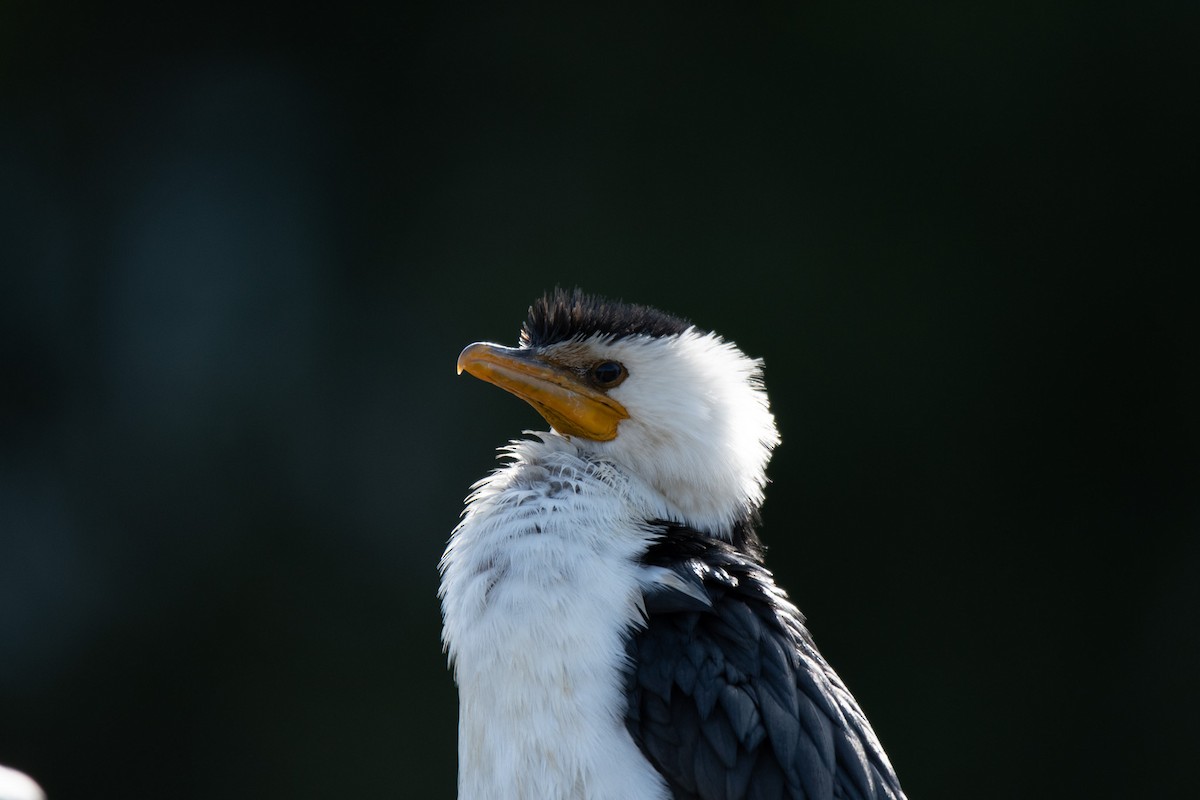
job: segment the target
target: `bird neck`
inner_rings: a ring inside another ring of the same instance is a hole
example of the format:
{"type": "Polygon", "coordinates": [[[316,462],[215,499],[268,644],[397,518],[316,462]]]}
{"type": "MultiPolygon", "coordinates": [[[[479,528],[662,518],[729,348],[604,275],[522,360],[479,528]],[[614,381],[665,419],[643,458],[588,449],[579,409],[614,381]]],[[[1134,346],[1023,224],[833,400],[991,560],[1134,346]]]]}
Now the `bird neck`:
{"type": "Polygon", "coordinates": [[[508,449],[511,461],[478,484],[442,560],[443,637],[452,660],[460,694],[460,797],[665,797],[662,781],[638,750],[624,725],[625,642],[641,622],[641,559],[655,536],[645,526],[646,511],[632,500],[645,492],[611,464],[589,460],[559,436],[540,441],[520,442],[508,449]]]}

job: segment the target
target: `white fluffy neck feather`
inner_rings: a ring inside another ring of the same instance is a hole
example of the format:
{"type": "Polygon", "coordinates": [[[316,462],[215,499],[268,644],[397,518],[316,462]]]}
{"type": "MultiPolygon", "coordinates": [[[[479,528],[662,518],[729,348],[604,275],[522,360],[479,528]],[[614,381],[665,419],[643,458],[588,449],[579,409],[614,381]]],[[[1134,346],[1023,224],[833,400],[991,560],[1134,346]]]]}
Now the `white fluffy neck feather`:
{"type": "Polygon", "coordinates": [[[641,523],[664,512],[653,491],[611,465],[582,458],[574,441],[543,433],[544,441],[517,441],[507,451],[513,460],[477,484],[442,561],[443,637],[452,660],[460,693],[459,798],[576,798],[629,800],[667,797],[662,780],[643,757],[624,726],[624,638],[641,623],[641,586],[645,578],[637,562],[652,538],[641,523]]]}

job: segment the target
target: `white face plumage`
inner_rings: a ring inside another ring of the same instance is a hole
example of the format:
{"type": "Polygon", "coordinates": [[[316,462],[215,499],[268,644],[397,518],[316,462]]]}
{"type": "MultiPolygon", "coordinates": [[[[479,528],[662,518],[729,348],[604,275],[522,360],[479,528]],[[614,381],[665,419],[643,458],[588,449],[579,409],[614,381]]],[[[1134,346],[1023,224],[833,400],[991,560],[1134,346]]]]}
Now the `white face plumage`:
{"type": "Polygon", "coordinates": [[[766,465],[779,439],[761,378],[761,364],[718,336],[690,328],[679,334],[658,337],[634,335],[615,339],[601,334],[542,347],[538,355],[583,376],[595,364],[610,372],[610,364],[619,364],[625,373],[617,385],[602,391],[623,408],[629,417],[619,422],[614,439],[584,445],[591,451],[626,467],[658,490],[689,524],[719,534],[762,504],[766,465]]]}

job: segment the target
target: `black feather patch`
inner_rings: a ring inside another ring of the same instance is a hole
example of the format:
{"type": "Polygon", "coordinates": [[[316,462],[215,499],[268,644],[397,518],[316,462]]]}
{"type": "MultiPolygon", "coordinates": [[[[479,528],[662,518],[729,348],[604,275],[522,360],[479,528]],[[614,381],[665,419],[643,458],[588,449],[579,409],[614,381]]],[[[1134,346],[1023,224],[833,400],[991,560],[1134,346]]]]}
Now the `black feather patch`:
{"type": "Polygon", "coordinates": [[[760,547],[750,519],[734,536],[741,547],[669,522],[652,525],[661,535],[642,561],[671,570],[688,586],[687,592],[667,586],[646,595],[647,627],[632,634],[627,644],[630,665],[626,726],[642,751],[667,782],[673,797],[712,800],[755,798],[901,800],[905,797],[887,758],[853,697],[816,649],[802,617],[762,564],[760,547]],[[696,601],[695,595],[708,596],[710,606],[696,601]]]}
{"type": "Polygon", "coordinates": [[[609,301],[601,297],[587,294],[578,289],[569,292],[559,287],[533,303],[520,333],[520,345],[536,347],[599,335],[608,337],[614,340],[631,336],[667,337],[680,334],[692,327],[691,322],[650,307],[609,301]]]}

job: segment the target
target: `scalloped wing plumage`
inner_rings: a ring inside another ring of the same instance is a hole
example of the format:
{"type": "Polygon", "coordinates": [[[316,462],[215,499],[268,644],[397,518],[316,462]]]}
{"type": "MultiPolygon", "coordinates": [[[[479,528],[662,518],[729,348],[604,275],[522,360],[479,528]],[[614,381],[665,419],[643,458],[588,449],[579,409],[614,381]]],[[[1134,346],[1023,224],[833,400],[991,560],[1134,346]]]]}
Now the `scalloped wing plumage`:
{"type": "Polygon", "coordinates": [[[852,695],[817,651],[799,613],[758,560],[755,548],[739,549],[684,527],[664,524],[662,537],[646,556],[645,563],[674,572],[679,579],[692,584],[685,599],[678,588],[666,586],[646,594],[647,625],[627,643],[631,664],[627,726],[641,750],[666,780],[676,798],[731,800],[735,798],[783,798],[869,800],[903,800],[904,796],[892,767],[852,695]],[[700,589],[712,602],[707,607],[693,599],[700,589]]]}

